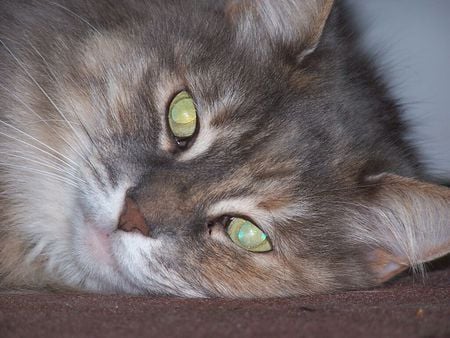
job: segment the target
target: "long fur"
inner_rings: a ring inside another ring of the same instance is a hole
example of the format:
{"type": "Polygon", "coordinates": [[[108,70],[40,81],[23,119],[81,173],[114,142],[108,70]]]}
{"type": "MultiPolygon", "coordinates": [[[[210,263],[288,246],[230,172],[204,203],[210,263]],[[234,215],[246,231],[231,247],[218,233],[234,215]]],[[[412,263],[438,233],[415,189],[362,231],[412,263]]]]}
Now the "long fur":
{"type": "Polygon", "coordinates": [[[448,235],[448,193],[430,185],[426,196],[416,192],[422,172],[413,147],[405,139],[406,128],[399,108],[372,67],[370,60],[359,50],[354,31],[341,2],[306,0],[285,1],[131,0],[117,1],[33,0],[3,0],[0,9],[0,288],[50,288],[113,292],[173,294],[187,296],[265,297],[315,293],[372,286],[391,276],[394,267],[414,265],[448,253],[448,235]],[[171,99],[181,90],[189,90],[195,101],[199,123],[197,133],[186,148],[180,148],[167,126],[167,110],[171,99]],[[234,215],[254,221],[269,237],[274,250],[257,254],[242,249],[229,239],[222,220],[234,215]],[[120,230],[119,222],[126,197],[134,199],[150,230],[150,236],[120,230]],[[369,181],[386,172],[396,174],[387,180],[369,181]],[[411,184],[403,184],[400,176],[411,177],[411,184]],[[430,219],[422,231],[418,231],[424,219],[430,219]],[[406,206],[414,200],[414,211],[406,206]]]}

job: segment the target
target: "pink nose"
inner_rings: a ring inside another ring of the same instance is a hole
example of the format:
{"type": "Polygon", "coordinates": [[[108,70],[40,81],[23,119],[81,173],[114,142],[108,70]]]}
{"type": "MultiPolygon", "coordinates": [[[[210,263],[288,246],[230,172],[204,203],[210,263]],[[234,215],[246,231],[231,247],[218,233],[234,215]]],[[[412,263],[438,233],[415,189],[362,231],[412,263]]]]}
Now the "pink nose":
{"type": "Polygon", "coordinates": [[[125,204],[121,215],[119,219],[119,223],[118,228],[119,229],[126,232],[139,232],[146,237],[150,237],[150,232],[149,228],[146,224],[145,219],[143,215],[135,201],[128,197],[125,200],[125,204]]]}

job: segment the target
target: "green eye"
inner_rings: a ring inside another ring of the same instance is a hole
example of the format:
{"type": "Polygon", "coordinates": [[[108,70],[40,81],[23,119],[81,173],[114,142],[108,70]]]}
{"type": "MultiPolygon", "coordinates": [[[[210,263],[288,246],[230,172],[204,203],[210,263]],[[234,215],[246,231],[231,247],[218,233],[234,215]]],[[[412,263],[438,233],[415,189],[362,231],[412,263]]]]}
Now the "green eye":
{"type": "Polygon", "coordinates": [[[267,252],[272,250],[272,247],[268,239],[268,236],[263,232],[255,225],[249,221],[241,218],[232,218],[227,228],[227,232],[233,242],[243,248],[249,251],[254,252],[267,252]]]}
{"type": "Polygon", "coordinates": [[[170,128],[174,136],[178,138],[188,138],[193,136],[196,130],[197,122],[197,113],[193,99],[189,93],[185,91],[182,91],[174,97],[170,105],[169,110],[168,120],[170,128]]]}

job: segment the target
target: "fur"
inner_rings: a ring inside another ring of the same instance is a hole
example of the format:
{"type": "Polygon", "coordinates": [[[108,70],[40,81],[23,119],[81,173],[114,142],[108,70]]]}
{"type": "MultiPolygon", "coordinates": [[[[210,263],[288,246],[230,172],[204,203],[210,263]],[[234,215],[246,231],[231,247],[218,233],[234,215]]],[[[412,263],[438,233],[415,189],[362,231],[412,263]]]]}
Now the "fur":
{"type": "Polygon", "coordinates": [[[262,1],[242,0],[151,0],[97,1],[53,0],[4,0],[0,2],[0,254],[0,286],[4,288],[44,288],[110,292],[169,294],[193,297],[264,297],[298,295],[368,287],[378,284],[410,266],[416,266],[450,252],[449,214],[450,198],[447,189],[419,182],[423,173],[413,146],[406,140],[407,127],[401,116],[401,110],[366,57],[359,49],[354,29],[341,2],[309,0],[262,1]],[[176,93],[188,89],[194,98],[199,117],[199,130],[186,149],[179,149],[167,125],[167,107],[176,93]],[[222,222],[224,215],[249,218],[268,234],[274,249],[266,254],[244,251],[228,238],[222,222]],[[133,198],[149,228],[150,237],[122,230],[118,224],[126,198],[133,198]]]}

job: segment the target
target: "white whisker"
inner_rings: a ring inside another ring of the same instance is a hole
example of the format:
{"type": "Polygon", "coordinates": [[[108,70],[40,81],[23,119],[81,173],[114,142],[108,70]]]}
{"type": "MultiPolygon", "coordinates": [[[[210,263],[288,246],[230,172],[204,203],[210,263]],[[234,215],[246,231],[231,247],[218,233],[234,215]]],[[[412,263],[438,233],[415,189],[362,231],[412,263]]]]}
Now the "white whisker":
{"type": "Polygon", "coordinates": [[[80,145],[84,147],[87,152],[89,152],[89,148],[83,141],[77,130],[73,126],[62,111],[58,107],[53,100],[42,87],[34,78],[22,63],[6,44],[0,39],[0,42],[4,47],[7,51],[13,58],[19,66],[28,76],[32,81],[39,89],[42,93],[48,100],[51,104],[70,127],[74,134],[80,142],[80,145]]]}
{"type": "MultiPolygon", "coordinates": [[[[57,77],[51,69],[50,65],[44,57],[39,51],[31,42],[32,41],[28,41],[28,42],[36,53],[37,53],[45,64],[48,71],[51,75],[55,82],[59,84],[58,78],[57,77]]],[[[94,141],[82,122],[77,113],[73,108],[72,111],[73,115],[75,115],[78,120],[78,124],[77,122],[72,122],[82,127],[86,135],[89,139],[94,147],[96,147],[96,145],[94,141]]],[[[84,160],[94,171],[98,173],[97,170],[91,161],[80,153],[75,149],[72,147],[70,143],[66,141],[66,142],[70,148],[80,156],[80,158],[84,160]]],[[[65,140],[61,135],[61,137],[65,142],[65,140]]],[[[87,97],[87,93],[85,93],[86,95],[87,97]]]]}
{"type": "MultiPolygon", "coordinates": [[[[28,41],[28,43],[39,56],[45,64],[48,71],[51,75],[55,82],[60,86],[59,82],[57,77],[51,69],[47,61],[44,57],[39,51],[31,42],[32,41],[28,41]]],[[[89,160],[85,158],[85,156],[72,146],[69,142],[65,140],[65,138],[58,134],[75,153],[89,165],[95,170],[94,166],[93,165],[89,160]]],[[[72,110],[73,113],[77,118],[79,122],[69,122],[79,125],[79,126],[83,126],[83,125],[78,115],[75,110],[72,110]]],[[[85,132],[88,137],[91,141],[93,144],[92,139],[86,130],[85,131],[85,132]]],[[[51,127],[55,132],[56,132],[55,128],[51,127]]],[[[79,142],[80,146],[82,146],[81,142],[80,144],[79,142]]],[[[39,114],[34,113],[37,115],[39,114]]]]}
{"type": "Polygon", "coordinates": [[[47,163],[40,160],[27,157],[10,153],[6,152],[0,152],[0,154],[4,154],[8,156],[8,157],[12,157],[25,160],[25,161],[38,164],[48,168],[56,170],[56,171],[67,175],[71,177],[71,179],[87,184],[88,183],[84,180],[80,178],[73,173],[67,170],[63,167],[59,165],[51,163],[47,163]]]}
{"type": "MultiPolygon", "coordinates": [[[[65,122],[65,120],[61,119],[44,119],[36,112],[24,101],[9,89],[4,86],[0,83],[0,88],[1,88],[10,95],[16,100],[24,106],[30,112],[34,115],[39,118],[39,121],[35,122],[28,122],[23,124],[30,124],[42,122],[44,123],[51,128],[52,128],[53,131],[57,132],[57,130],[47,122],[65,122]]],[[[78,122],[72,121],[70,122],[73,124],[78,124],[78,122]]],[[[65,142],[67,142],[62,136],[58,134],[65,142]]]]}
{"type": "Polygon", "coordinates": [[[16,165],[9,163],[4,163],[0,162],[0,165],[4,167],[8,167],[16,169],[18,169],[18,171],[22,171],[26,172],[35,173],[54,179],[72,186],[78,189],[80,189],[80,188],[76,181],[73,181],[70,179],[61,175],[37,169],[16,165]]]}
{"type": "MultiPolygon", "coordinates": [[[[41,123],[52,122],[58,123],[65,122],[64,120],[58,119],[42,119],[38,121],[32,121],[20,123],[25,126],[30,126],[37,125],[41,123]]],[[[78,122],[76,122],[72,121],[73,124],[78,125],[78,122]]],[[[65,141],[64,138],[63,141],[65,141]]],[[[58,136],[60,136],[59,134],[58,136]]]]}
{"type": "Polygon", "coordinates": [[[76,171],[71,168],[52,160],[51,158],[45,157],[47,156],[42,157],[42,155],[29,150],[24,150],[22,149],[18,150],[8,149],[8,150],[3,153],[6,154],[10,154],[15,155],[28,156],[28,158],[33,159],[40,161],[45,160],[47,164],[48,163],[52,164],[52,165],[65,170],[68,172],[75,173],[76,171]]]}
{"type": "Polygon", "coordinates": [[[30,40],[27,40],[28,43],[32,48],[39,56],[45,64],[46,65],[46,69],[49,76],[50,75],[56,82],[56,77],[47,61],[44,57],[39,51],[31,42],[30,40]]]}
{"type": "Polygon", "coordinates": [[[83,22],[85,23],[93,30],[97,33],[101,35],[101,34],[97,28],[95,27],[84,18],[78,14],[74,12],[68,8],[62,5],[51,1],[47,1],[47,3],[52,4],[66,11],[83,22]]]}
{"type": "MultiPolygon", "coordinates": [[[[32,136],[27,133],[8,123],[4,121],[0,120],[0,124],[1,123],[13,129],[29,138],[48,149],[59,155],[76,166],[78,167],[78,164],[74,161],[60,152],[51,147],[45,143],[32,136]]],[[[76,171],[76,167],[74,167],[67,162],[62,160],[62,159],[54,155],[44,151],[40,148],[32,145],[30,143],[26,142],[23,140],[15,138],[12,136],[2,132],[0,132],[3,135],[26,144],[42,151],[63,162],[69,166],[76,171]]]]}

